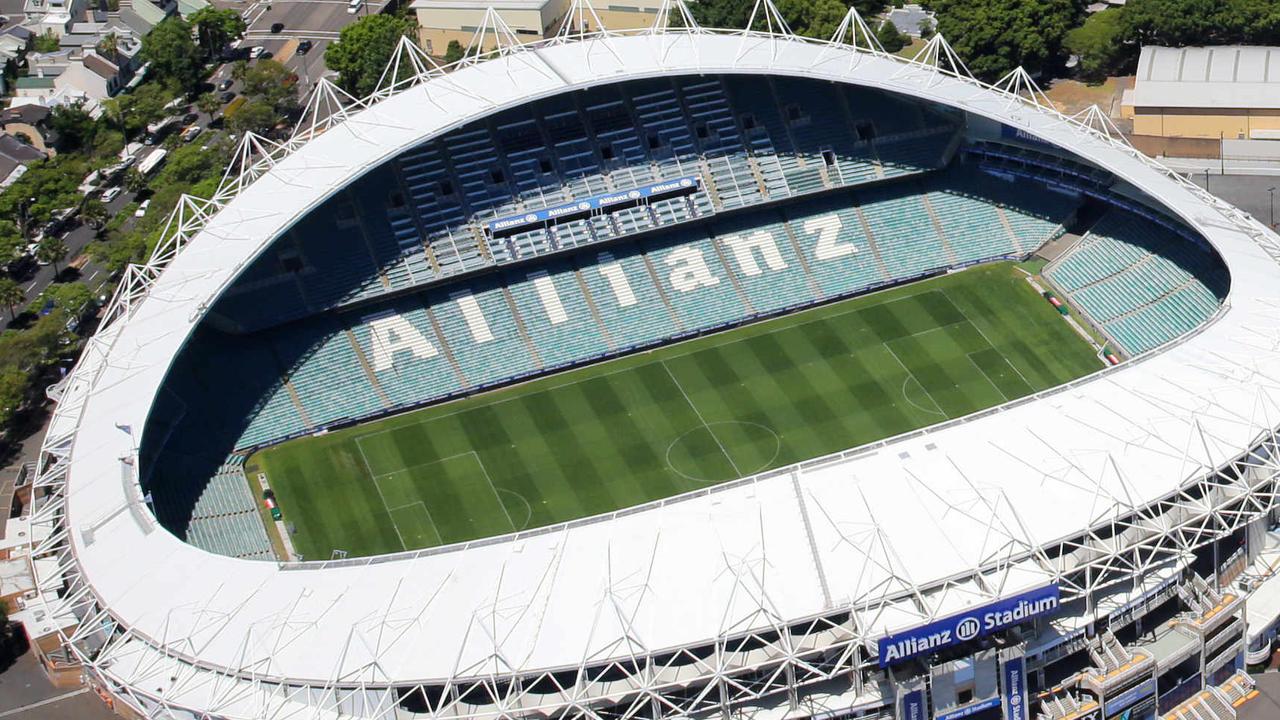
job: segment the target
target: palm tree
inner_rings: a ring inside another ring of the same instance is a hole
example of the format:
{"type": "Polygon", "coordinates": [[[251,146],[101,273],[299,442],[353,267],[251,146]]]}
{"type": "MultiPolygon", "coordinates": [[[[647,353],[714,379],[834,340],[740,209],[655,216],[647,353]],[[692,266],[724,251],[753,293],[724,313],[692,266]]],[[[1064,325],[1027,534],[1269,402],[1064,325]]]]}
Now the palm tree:
{"type": "Polygon", "coordinates": [[[81,208],[79,214],[80,219],[84,224],[88,225],[96,231],[100,231],[109,218],[109,213],[107,207],[100,200],[92,199],[85,202],[81,208]]]}
{"type": "Polygon", "coordinates": [[[41,262],[52,264],[55,278],[61,273],[58,267],[58,262],[62,261],[68,254],[69,250],[65,243],[61,238],[55,237],[48,237],[41,241],[36,250],[36,257],[41,262]]]}
{"type": "Polygon", "coordinates": [[[16,317],[15,306],[25,300],[25,295],[20,285],[10,278],[0,278],[0,302],[8,306],[10,313],[11,321],[16,317]]]}

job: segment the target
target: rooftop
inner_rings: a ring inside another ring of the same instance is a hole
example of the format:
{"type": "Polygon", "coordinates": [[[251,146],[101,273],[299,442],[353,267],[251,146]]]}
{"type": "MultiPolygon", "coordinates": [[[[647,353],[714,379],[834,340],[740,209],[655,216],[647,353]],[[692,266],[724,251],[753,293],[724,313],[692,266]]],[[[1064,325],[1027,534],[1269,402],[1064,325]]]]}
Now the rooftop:
{"type": "Polygon", "coordinates": [[[1145,45],[1141,50],[1132,98],[1134,107],[1253,108],[1280,108],[1280,47],[1254,46],[1231,46],[1175,48],[1145,45]]]}

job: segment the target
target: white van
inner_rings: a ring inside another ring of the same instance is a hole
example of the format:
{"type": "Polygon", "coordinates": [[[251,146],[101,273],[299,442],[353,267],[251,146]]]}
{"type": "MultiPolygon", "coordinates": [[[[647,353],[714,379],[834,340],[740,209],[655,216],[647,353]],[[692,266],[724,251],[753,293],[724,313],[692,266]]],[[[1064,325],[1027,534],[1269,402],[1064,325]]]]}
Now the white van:
{"type": "Polygon", "coordinates": [[[364,2],[364,0],[349,0],[346,10],[347,14],[356,14],[360,9],[364,2]]]}

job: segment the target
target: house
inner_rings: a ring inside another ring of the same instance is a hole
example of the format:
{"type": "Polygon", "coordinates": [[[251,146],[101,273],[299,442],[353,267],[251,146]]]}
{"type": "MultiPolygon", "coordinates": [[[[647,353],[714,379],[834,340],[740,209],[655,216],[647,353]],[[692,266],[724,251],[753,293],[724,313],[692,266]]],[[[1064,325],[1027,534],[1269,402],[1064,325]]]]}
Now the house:
{"type": "Polygon", "coordinates": [[[87,4],[87,0],[25,0],[23,10],[25,19],[23,25],[37,35],[51,33],[60,38],[74,19],[82,15],[87,4]]]}
{"type": "Polygon", "coordinates": [[[30,146],[42,152],[53,154],[46,142],[46,136],[48,129],[46,123],[50,113],[49,108],[38,104],[30,104],[13,107],[0,111],[0,132],[23,140],[30,146]]]}
{"type": "Polygon", "coordinates": [[[138,38],[145,36],[153,27],[178,10],[178,4],[176,0],[163,0],[157,3],[150,0],[122,0],[120,7],[120,19],[122,23],[131,29],[138,38]]]}
{"type": "Polygon", "coordinates": [[[4,132],[0,137],[0,189],[6,188],[25,173],[27,165],[46,158],[47,154],[23,142],[13,135],[4,132]]]}

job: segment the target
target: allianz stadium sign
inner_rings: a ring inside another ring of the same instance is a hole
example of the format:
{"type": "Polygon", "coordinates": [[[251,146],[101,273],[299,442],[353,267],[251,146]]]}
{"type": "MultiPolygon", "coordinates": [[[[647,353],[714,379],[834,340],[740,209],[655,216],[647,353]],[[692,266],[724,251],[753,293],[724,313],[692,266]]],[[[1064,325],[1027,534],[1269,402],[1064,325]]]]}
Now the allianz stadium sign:
{"type": "Polygon", "coordinates": [[[947,647],[969,641],[1052,612],[1058,608],[1060,597],[1059,586],[1055,583],[985,605],[905,631],[886,636],[878,641],[879,665],[885,667],[920,655],[932,653],[947,647]]]}

